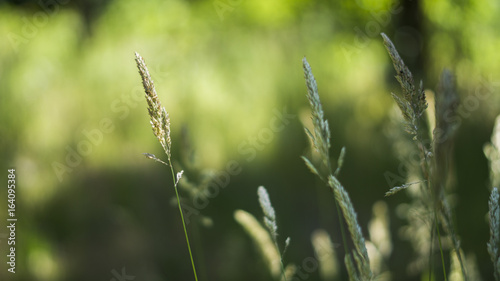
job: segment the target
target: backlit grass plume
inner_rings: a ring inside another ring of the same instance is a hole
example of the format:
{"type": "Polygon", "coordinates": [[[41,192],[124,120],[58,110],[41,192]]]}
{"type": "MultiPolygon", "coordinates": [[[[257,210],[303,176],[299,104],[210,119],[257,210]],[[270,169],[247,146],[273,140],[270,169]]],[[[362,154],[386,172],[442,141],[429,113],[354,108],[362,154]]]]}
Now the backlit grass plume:
{"type": "Polygon", "coordinates": [[[151,120],[150,122],[155,136],[157,137],[165,152],[170,163],[171,153],[170,121],[168,112],[162,106],[155,89],[154,84],[143,58],[136,52],[136,61],[142,80],[145,91],[145,95],[148,106],[148,110],[151,120]]]}
{"type": "Polygon", "coordinates": [[[155,89],[154,84],[143,58],[136,52],[135,54],[137,66],[142,79],[142,81],[145,91],[145,95],[148,106],[148,112],[150,116],[150,121],[154,134],[162,146],[164,151],[167,156],[167,163],[158,158],[154,155],[149,153],[143,153],[147,158],[152,159],[169,167],[171,172],[179,210],[182,222],[188,249],[195,279],[197,281],[197,276],[186,227],[177,187],[179,181],[183,174],[183,170],[175,174],[171,161],[171,148],[170,125],[170,121],[169,114],[161,104],[155,89]]]}
{"type": "Polygon", "coordinates": [[[283,262],[283,257],[290,243],[290,237],[286,238],[285,245],[283,252],[280,252],[280,249],[277,237],[278,237],[277,229],[278,230],[275,212],[270,200],[269,195],[265,187],[261,186],[258,189],[258,194],[259,202],[263,211],[264,215],[264,223],[268,229],[276,248],[280,254],[280,261],[283,279],[287,281],[285,269],[283,262]]]}
{"type": "Polygon", "coordinates": [[[259,222],[254,216],[247,212],[242,210],[236,210],[234,213],[234,217],[236,221],[240,224],[249,235],[252,239],[259,250],[268,267],[269,271],[274,278],[278,279],[282,272],[280,264],[280,257],[279,252],[274,243],[270,234],[259,222]]]}
{"type": "Polygon", "coordinates": [[[399,97],[397,94],[391,93],[401,110],[406,123],[406,130],[413,135],[415,139],[419,138],[419,128],[422,115],[427,107],[427,103],[425,98],[425,94],[422,81],[420,82],[420,86],[418,90],[415,86],[413,76],[399,55],[391,41],[386,35],[382,33],[384,43],[393,62],[394,67],[397,73],[396,78],[400,84],[403,91],[403,97],[399,97]]]}
{"type": "MultiPolygon", "coordinates": [[[[309,168],[315,174],[329,186],[335,197],[335,202],[339,216],[340,222],[340,211],[345,220],[352,238],[355,249],[352,254],[347,254],[345,258],[346,266],[351,280],[367,281],[372,279],[372,274],[368,255],[364,239],[361,228],[358,223],[357,216],[349,196],[346,190],[338,180],[337,175],[342,165],[345,150],[343,148],[339,157],[336,171],[332,172],[329,154],[330,142],[330,134],[328,122],[325,118],[318,92],[318,88],[310,66],[305,57],[303,60],[303,68],[308,92],[307,95],[311,108],[313,125],[313,133],[305,127],[306,133],[309,137],[315,150],[318,152],[321,161],[320,166],[316,165],[306,157],[302,157],[309,168]]],[[[340,224],[344,241],[344,245],[347,250],[347,245],[343,228],[343,223],[340,224]]]]}
{"type": "Polygon", "coordinates": [[[258,189],[258,194],[259,202],[264,213],[264,221],[265,225],[268,229],[273,238],[274,241],[276,241],[277,235],[277,224],[276,220],[275,211],[270,201],[270,199],[266,189],[262,186],[261,185],[258,189]]]}
{"type": "Polygon", "coordinates": [[[264,214],[264,224],[268,231],[266,232],[259,222],[250,214],[244,211],[240,210],[235,211],[234,216],[236,221],[242,225],[259,247],[268,264],[271,273],[275,279],[285,281],[293,276],[295,268],[292,264],[284,268],[283,257],[290,243],[290,238],[288,237],[285,242],[285,246],[283,252],[280,252],[280,249],[277,237],[278,237],[278,230],[275,212],[270,200],[269,195],[265,187],[260,186],[257,191],[260,206],[264,214]]]}
{"type": "MultiPolygon", "coordinates": [[[[312,141],[314,149],[321,155],[322,165],[330,171],[331,166],[329,158],[330,140],[331,135],[329,128],[328,121],[324,118],[324,114],[318,92],[317,84],[311,70],[310,66],[304,57],[303,64],[304,74],[308,91],[307,97],[309,101],[312,110],[313,132],[315,133],[310,132],[306,127],[305,131],[312,141]]],[[[321,176],[318,171],[314,172],[320,176],[321,176]]],[[[312,165],[307,165],[311,168],[315,167],[312,165]]],[[[309,163],[306,159],[306,164],[310,164],[309,163]]]]}

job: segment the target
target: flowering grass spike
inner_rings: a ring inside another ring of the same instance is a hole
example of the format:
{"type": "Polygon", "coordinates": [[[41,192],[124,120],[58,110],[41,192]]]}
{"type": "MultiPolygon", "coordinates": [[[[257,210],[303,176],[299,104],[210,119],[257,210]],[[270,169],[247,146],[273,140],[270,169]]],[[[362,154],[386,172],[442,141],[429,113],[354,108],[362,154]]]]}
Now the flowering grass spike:
{"type": "Polygon", "coordinates": [[[136,52],[135,54],[136,58],[135,60],[141,76],[143,85],[144,87],[146,100],[148,104],[148,112],[150,116],[150,121],[154,134],[162,146],[167,156],[167,163],[158,158],[154,154],[144,153],[147,158],[163,164],[170,167],[172,177],[179,211],[181,218],[187,245],[191,261],[194,276],[196,281],[198,280],[197,277],[194,261],[190,245],[183,213],[178,192],[177,185],[183,174],[183,170],[176,174],[175,173],[171,161],[171,148],[170,125],[170,120],[169,115],[165,109],[161,104],[155,89],[154,84],[143,58],[136,52]]]}

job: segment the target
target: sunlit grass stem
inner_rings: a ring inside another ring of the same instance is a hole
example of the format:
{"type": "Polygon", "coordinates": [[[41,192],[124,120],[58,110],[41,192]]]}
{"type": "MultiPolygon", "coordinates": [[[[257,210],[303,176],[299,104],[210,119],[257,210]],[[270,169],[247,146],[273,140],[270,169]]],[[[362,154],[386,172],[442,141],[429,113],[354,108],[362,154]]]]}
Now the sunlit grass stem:
{"type": "Polygon", "coordinates": [[[172,177],[179,211],[183,227],[191,262],[194,276],[196,281],[198,281],[197,275],[186,226],[181,205],[177,186],[180,179],[182,177],[183,171],[175,174],[171,160],[171,148],[170,125],[169,113],[161,105],[161,103],[156,93],[153,81],[150,76],[149,72],[143,58],[137,53],[135,53],[137,66],[139,70],[145,91],[145,95],[148,106],[148,111],[151,119],[150,123],[151,123],[154,135],[156,136],[163,148],[163,149],[167,156],[167,162],[162,161],[152,154],[147,153],[143,154],[148,158],[161,163],[169,167],[172,177]]]}

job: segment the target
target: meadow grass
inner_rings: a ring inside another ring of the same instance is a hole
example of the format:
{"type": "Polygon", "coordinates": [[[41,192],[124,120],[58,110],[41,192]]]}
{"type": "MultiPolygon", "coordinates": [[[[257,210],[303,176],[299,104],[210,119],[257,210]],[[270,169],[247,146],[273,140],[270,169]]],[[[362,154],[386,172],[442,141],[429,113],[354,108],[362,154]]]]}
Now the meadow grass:
{"type": "Polygon", "coordinates": [[[457,126],[444,117],[445,113],[451,115],[455,114],[458,98],[455,90],[451,73],[444,71],[440,81],[440,86],[436,92],[434,116],[424,115],[428,106],[422,80],[417,89],[411,72],[404,63],[392,42],[386,35],[382,33],[384,43],[396,71],[396,79],[401,84],[402,95],[391,94],[401,111],[406,131],[411,135],[420,154],[420,169],[418,176],[424,203],[430,215],[428,219],[431,221],[432,229],[431,237],[437,236],[444,279],[447,280],[444,251],[442,239],[441,228],[451,234],[451,239],[462,269],[463,278],[468,281],[461,254],[460,244],[454,230],[450,208],[446,200],[445,190],[447,183],[446,175],[448,174],[454,133],[457,126]],[[429,123],[430,118],[436,120],[435,124],[429,123]]]}
{"type": "MultiPolygon", "coordinates": [[[[385,196],[391,196],[406,190],[412,200],[409,205],[417,216],[408,215],[407,229],[412,233],[410,240],[417,254],[413,266],[431,281],[436,277],[436,271],[442,271],[443,280],[468,280],[475,281],[479,280],[474,260],[465,257],[454,225],[452,208],[447,195],[451,185],[450,178],[454,137],[459,125],[452,121],[459,103],[453,73],[443,70],[435,96],[430,102],[434,107],[429,110],[429,102],[422,80],[417,86],[411,72],[405,64],[390,39],[382,33],[383,41],[396,72],[395,77],[401,87],[401,94],[390,93],[401,113],[403,127],[410,138],[400,137],[395,141],[405,142],[409,150],[401,152],[400,159],[406,159],[413,152],[419,153],[419,161],[405,161],[409,173],[407,182],[388,190],[385,196]],[[440,260],[437,264],[432,258],[436,246],[439,250],[440,260]],[[444,261],[448,256],[451,262],[444,261]]],[[[304,57],[302,63],[313,128],[304,127],[313,149],[309,157],[301,156],[305,164],[333,194],[333,200],[338,214],[343,245],[345,250],[344,263],[350,281],[392,280],[390,271],[382,262],[390,257],[392,249],[389,227],[387,205],[383,202],[376,203],[373,210],[374,216],[368,227],[370,239],[365,239],[354,206],[344,185],[338,180],[347,150],[342,148],[336,161],[332,162],[330,157],[331,133],[321,102],[316,81],[308,61],[304,57]]],[[[284,257],[291,240],[279,241],[276,213],[266,189],[262,186],[257,188],[257,197],[263,213],[263,224],[247,211],[239,210],[234,211],[234,218],[252,238],[266,263],[270,274],[274,280],[298,280],[294,276],[298,268],[292,263],[285,266],[284,257]]],[[[171,154],[170,120],[168,113],[160,102],[143,58],[136,52],[136,60],[143,83],[152,128],[168,159],[164,161],[152,154],[145,153],[146,157],[170,167],[178,207],[191,260],[194,277],[198,279],[177,187],[184,171],[175,173],[172,165],[171,154]]],[[[492,189],[489,205],[490,239],[486,247],[493,263],[495,280],[500,281],[500,218],[499,195],[497,187],[500,177],[500,116],[491,143],[485,146],[484,151],[490,161],[492,189]]],[[[326,231],[318,230],[311,238],[318,258],[323,251],[329,256],[319,259],[321,275],[325,280],[339,280],[338,267],[330,237],[326,231]],[[322,245],[327,245],[327,249],[322,249],[322,245]]]]}
{"type": "MultiPolygon", "coordinates": [[[[305,57],[303,60],[303,67],[307,90],[307,97],[311,107],[313,126],[313,132],[306,128],[305,131],[311,140],[313,146],[319,156],[319,163],[305,157],[302,157],[309,169],[321,179],[331,190],[334,195],[336,207],[339,214],[342,213],[354,244],[355,249],[350,254],[346,254],[345,261],[348,271],[351,280],[372,280],[372,274],[368,254],[361,228],[357,220],[357,215],[347,192],[337,178],[339,172],[342,166],[345,153],[345,148],[342,149],[338,161],[336,171],[332,170],[329,153],[331,136],[329,128],[328,121],[324,118],[324,114],[319,96],[317,85],[310,66],[305,57]]],[[[344,246],[347,250],[347,244],[343,224],[341,224],[344,246]]]]}

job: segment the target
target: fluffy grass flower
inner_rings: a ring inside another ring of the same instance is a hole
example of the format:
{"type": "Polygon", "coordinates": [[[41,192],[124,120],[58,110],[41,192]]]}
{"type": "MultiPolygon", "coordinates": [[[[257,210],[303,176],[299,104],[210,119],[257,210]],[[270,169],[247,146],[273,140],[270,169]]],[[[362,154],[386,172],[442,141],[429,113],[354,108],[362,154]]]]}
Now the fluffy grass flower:
{"type": "Polygon", "coordinates": [[[136,58],[135,60],[141,77],[145,92],[145,95],[148,106],[148,111],[153,132],[162,146],[167,156],[167,163],[158,158],[154,155],[149,153],[143,153],[148,158],[154,160],[163,164],[169,166],[172,177],[179,211],[184,231],[186,241],[191,261],[194,276],[196,281],[198,280],[197,275],[186,226],[182,209],[178,190],[177,186],[183,174],[183,170],[176,174],[172,165],[171,158],[170,120],[169,115],[161,103],[155,89],[153,81],[150,75],[144,59],[136,52],[135,54],[136,58]]]}
{"type": "Polygon", "coordinates": [[[165,109],[161,104],[155,89],[153,81],[150,75],[145,62],[143,58],[136,52],[135,54],[137,66],[142,79],[146,99],[148,106],[148,112],[151,120],[150,121],[154,134],[157,138],[162,146],[170,163],[171,153],[170,121],[168,112],[165,109]]]}

